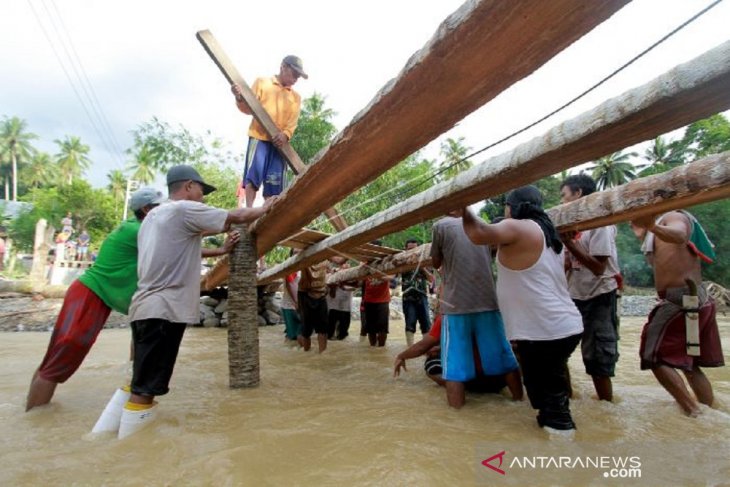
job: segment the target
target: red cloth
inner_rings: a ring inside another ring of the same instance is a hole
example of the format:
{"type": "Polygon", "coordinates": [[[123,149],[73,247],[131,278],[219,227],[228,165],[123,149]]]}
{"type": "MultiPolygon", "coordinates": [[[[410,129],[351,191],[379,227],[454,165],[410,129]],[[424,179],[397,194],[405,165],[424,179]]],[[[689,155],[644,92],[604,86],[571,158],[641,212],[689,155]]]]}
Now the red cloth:
{"type": "Polygon", "coordinates": [[[364,302],[371,303],[390,303],[390,284],[388,280],[367,278],[365,282],[365,293],[363,299],[364,302]]]}
{"type": "Polygon", "coordinates": [[[93,345],[99,333],[107,320],[111,310],[96,294],[76,279],[67,290],[62,308],[57,319],[47,352],[38,371],[40,377],[46,380],[58,383],[63,383],[77,370],[93,345]]]}
{"type": "Polygon", "coordinates": [[[442,314],[438,314],[435,318],[433,323],[429,331],[429,335],[439,341],[441,336],[442,318],[442,314]]]}
{"type": "Polygon", "coordinates": [[[297,274],[295,271],[294,273],[290,274],[285,277],[286,282],[289,283],[294,282],[296,278],[297,274]]]}

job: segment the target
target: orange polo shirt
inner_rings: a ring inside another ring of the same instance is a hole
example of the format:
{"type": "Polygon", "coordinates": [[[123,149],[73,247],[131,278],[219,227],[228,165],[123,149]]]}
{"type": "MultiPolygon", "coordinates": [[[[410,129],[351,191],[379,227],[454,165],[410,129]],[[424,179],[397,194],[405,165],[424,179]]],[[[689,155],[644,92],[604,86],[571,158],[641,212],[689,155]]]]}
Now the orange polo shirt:
{"type": "MultiPolygon", "coordinates": [[[[251,88],[254,94],[266,111],[271,117],[277,127],[291,139],[296,128],[300,113],[301,101],[301,96],[290,87],[285,87],[280,84],[275,75],[268,78],[257,78],[251,88]]],[[[249,137],[266,141],[270,140],[264,129],[254,117],[248,132],[249,137]]]]}

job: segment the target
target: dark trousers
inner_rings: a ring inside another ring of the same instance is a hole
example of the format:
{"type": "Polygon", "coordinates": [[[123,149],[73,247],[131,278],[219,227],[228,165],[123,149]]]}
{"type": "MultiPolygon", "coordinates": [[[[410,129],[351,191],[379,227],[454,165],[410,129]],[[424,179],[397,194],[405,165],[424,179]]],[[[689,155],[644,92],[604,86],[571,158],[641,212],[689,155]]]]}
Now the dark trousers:
{"type": "Polygon", "coordinates": [[[328,315],[328,336],[330,339],[335,338],[335,332],[336,334],[336,339],[341,340],[345,339],[348,335],[351,320],[351,316],[350,312],[330,309],[328,315]]]}
{"type": "Polygon", "coordinates": [[[521,359],[522,375],[529,399],[533,408],[538,410],[537,422],[541,426],[547,426],[560,430],[576,429],[570,413],[569,404],[570,385],[567,366],[567,361],[581,339],[581,333],[561,339],[541,341],[523,340],[516,341],[521,359]]]}
{"type": "Polygon", "coordinates": [[[422,295],[415,299],[403,299],[402,305],[405,321],[405,327],[407,332],[415,333],[416,329],[416,324],[419,323],[421,331],[424,335],[429,332],[431,325],[428,304],[428,298],[422,295]]]}

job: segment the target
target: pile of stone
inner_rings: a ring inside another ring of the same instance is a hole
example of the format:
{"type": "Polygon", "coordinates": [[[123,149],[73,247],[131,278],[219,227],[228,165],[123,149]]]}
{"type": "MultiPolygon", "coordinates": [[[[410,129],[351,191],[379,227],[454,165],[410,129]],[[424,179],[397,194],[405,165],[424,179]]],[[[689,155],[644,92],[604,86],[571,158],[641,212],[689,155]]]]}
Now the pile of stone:
{"type": "MultiPolygon", "coordinates": [[[[228,323],[228,305],[227,292],[224,290],[211,296],[205,296],[200,298],[200,319],[199,326],[208,327],[227,327],[228,323]]],[[[259,326],[269,326],[283,323],[281,308],[281,293],[266,287],[258,290],[258,320],[259,326]]]]}
{"type": "Polygon", "coordinates": [[[657,296],[627,295],[620,298],[620,312],[621,316],[642,316],[646,317],[656,304],[657,302],[657,296]]]}

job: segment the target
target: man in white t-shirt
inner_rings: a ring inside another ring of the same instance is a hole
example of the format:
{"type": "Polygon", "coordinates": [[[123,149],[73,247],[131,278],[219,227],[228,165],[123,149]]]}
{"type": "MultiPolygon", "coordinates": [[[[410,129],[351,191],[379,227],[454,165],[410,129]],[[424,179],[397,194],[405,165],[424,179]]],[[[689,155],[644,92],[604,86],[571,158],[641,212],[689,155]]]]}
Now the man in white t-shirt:
{"type": "MultiPolygon", "coordinates": [[[[619,272],[615,239],[617,230],[614,225],[578,232],[561,233],[561,239],[566,248],[565,268],[570,294],[582,316],[584,330],[581,342],[581,349],[586,373],[591,375],[599,399],[609,401],[613,399],[611,378],[615,373],[615,366],[618,359],[617,278],[619,272]]],[[[562,203],[573,202],[596,191],[595,181],[585,174],[571,175],[563,181],[560,188],[562,203]]]]}
{"type": "Polygon", "coordinates": [[[204,234],[223,233],[232,224],[248,223],[263,215],[273,199],[260,208],[243,208],[229,211],[208,206],[202,203],[203,197],[217,188],[205,183],[194,167],[183,165],[171,167],[167,175],[167,181],[170,201],[159,206],[148,214],[139,231],[138,285],[129,310],[134,346],[134,363],[130,398],[123,410],[119,439],[131,434],[155,417],[155,397],[166,394],[182,338],[187,324],[199,322],[201,238],[204,234]]]}

